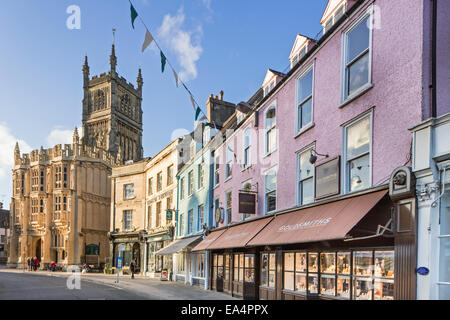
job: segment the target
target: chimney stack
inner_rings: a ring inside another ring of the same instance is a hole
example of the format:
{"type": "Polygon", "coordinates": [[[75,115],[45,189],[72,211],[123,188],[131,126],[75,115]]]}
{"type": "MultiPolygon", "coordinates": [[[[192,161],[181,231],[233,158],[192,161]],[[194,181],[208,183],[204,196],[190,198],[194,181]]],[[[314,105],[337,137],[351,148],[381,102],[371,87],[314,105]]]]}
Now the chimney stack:
{"type": "Polygon", "coordinates": [[[219,93],[220,97],[220,100],[223,101],[223,99],[224,93],[222,89],[219,93]]]}

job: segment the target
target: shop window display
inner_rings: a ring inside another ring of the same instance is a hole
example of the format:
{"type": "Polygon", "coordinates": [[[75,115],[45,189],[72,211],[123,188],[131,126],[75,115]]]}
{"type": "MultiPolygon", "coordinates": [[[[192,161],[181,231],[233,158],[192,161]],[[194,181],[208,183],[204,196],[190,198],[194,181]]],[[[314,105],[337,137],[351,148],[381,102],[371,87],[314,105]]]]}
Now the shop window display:
{"type": "Polygon", "coordinates": [[[360,252],[354,252],[353,266],[354,270],[353,289],[353,299],[358,300],[372,300],[372,276],[373,262],[372,264],[373,252],[371,251],[362,251],[360,252]]]}
{"type": "Polygon", "coordinates": [[[217,277],[219,278],[223,278],[224,276],[223,259],[223,255],[218,255],[217,270],[217,277]]]}
{"type": "Polygon", "coordinates": [[[228,254],[224,256],[225,260],[225,265],[224,280],[228,281],[230,278],[230,254],[229,256],[228,254]]]}
{"type": "Polygon", "coordinates": [[[212,261],[213,269],[212,267],[213,271],[213,276],[212,274],[213,279],[216,279],[217,277],[217,254],[214,254],[213,257],[212,261]]]}
{"type": "Polygon", "coordinates": [[[393,300],[394,296],[394,251],[375,251],[375,267],[374,274],[375,272],[374,287],[374,300],[393,300]]]}
{"type": "Polygon", "coordinates": [[[239,281],[239,254],[234,254],[233,265],[234,265],[233,280],[235,281],[239,281]]]}
{"type": "Polygon", "coordinates": [[[239,281],[242,282],[244,281],[244,254],[240,254],[239,257],[239,281]]]}
{"type": "Polygon", "coordinates": [[[255,255],[253,254],[246,254],[245,257],[245,282],[250,283],[254,283],[255,279],[255,272],[254,265],[255,255]]]}
{"type": "Polygon", "coordinates": [[[275,254],[263,253],[261,255],[261,285],[267,287],[275,288],[276,266],[275,254]]]}
{"type": "Polygon", "coordinates": [[[294,252],[284,253],[284,289],[289,290],[294,290],[294,274],[295,258],[295,254],[294,252]]]}
{"type": "Polygon", "coordinates": [[[335,296],[335,283],[336,261],[336,253],[320,253],[320,270],[322,274],[321,277],[321,288],[320,293],[326,295],[330,295],[335,296]]]}
{"type": "Polygon", "coordinates": [[[307,264],[307,255],[304,251],[303,253],[297,252],[296,255],[296,261],[295,268],[296,272],[295,279],[295,290],[301,292],[306,292],[307,288],[306,280],[307,264]]]}

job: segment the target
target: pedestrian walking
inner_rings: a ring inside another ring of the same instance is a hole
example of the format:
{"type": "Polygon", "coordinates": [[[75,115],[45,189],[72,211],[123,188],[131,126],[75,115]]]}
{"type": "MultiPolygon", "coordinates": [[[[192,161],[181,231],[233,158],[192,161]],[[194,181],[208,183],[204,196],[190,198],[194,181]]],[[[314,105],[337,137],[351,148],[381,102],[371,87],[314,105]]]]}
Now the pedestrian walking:
{"type": "Polygon", "coordinates": [[[28,271],[31,271],[31,260],[29,256],[27,259],[28,271]]]}
{"type": "Polygon", "coordinates": [[[40,262],[39,261],[37,257],[35,257],[34,260],[34,271],[38,271],[37,270],[39,267],[40,262]]]}
{"type": "Polygon", "coordinates": [[[136,268],[136,264],[134,260],[132,260],[130,264],[131,278],[134,279],[134,275],[136,268]]]}
{"type": "Polygon", "coordinates": [[[30,259],[30,271],[33,271],[34,269],[34,259],[32,256],[30,259]]]}

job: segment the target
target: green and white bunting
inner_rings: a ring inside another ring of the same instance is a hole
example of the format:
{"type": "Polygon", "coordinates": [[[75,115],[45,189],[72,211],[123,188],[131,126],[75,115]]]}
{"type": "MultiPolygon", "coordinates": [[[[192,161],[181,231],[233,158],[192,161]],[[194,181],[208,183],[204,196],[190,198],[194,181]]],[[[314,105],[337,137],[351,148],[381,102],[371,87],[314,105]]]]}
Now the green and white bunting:
{"type": "Polygon", "coordinates": [[[131,21],[133,29],[134,29],[134,22],[138,16],[138,14],[133,5],[130,2],[131,8],[130,6],[131,14],[131,21]]]}
{"type": "Polygon", "coordinates": [[[150,45],[153,40],[153,38],[149,31],[147,29],[144,42],[142,48],[142,52],[144,52],[149,45],[150,45]]]}

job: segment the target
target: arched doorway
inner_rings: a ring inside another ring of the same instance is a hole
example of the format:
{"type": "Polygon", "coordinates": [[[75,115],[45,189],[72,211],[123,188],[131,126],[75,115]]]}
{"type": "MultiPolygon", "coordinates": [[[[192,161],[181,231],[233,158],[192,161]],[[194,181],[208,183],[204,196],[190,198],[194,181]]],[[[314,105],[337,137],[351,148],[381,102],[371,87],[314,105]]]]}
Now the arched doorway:
{"type": "Polygon", "coordinates": [[[39,261],[43,260],[41,259],[42,253],[42,240],[40,239],[38,239],[36,243],[35,250],[35,257],[37,257],[39,261]]]}
{"type": "Polygon", "coordinates": [[[139,243],[135,243],[133,246],[133,260],[135,261],[136,265],[136,272],[140,272],[140,245],[139,243]]]}

